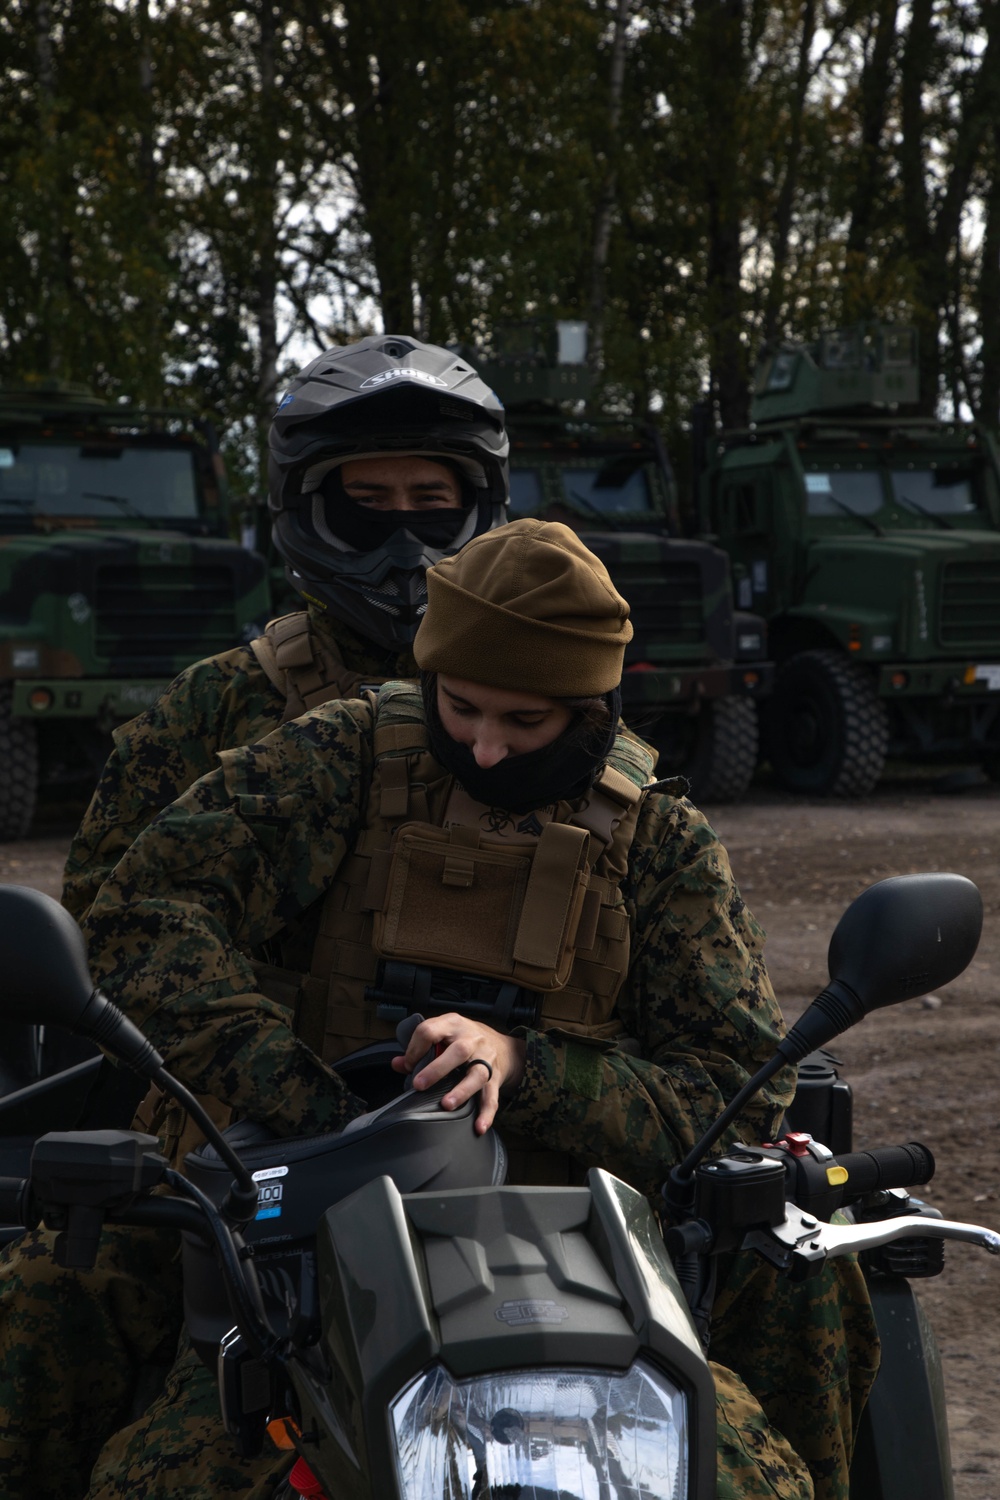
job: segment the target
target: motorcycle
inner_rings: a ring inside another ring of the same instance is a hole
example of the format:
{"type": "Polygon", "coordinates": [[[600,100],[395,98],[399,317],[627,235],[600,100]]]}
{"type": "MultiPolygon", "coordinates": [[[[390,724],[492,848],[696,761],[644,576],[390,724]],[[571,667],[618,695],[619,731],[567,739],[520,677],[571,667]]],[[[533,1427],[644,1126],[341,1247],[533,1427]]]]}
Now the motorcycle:
{"type": "MultiPolygon", "coordinates": [[[[714,1386],[704,1350],[715,1260],[733,1249],[752,1249],[791,1277],[807,1276],[828,1258],[860,1251],[896,1293],[907,1267],[927,1268],[945,1240],[964,1241],[1000,1254],[1000,1235],[987,1228],[946,1220],[908,1192],[934,1170],[929,1151],[914,1144],[861,1153],[831,1149],[797,1119],[779,1143],[714,1150],[745,1103],[789,1060],[823,1071],[821,1048],[876,1008],[938,989],[962,972],[975,952],[983,916],[977,888],[960,876],[924,875],[888,879],[862,893],[839,922],[830,944],[830,982],[664,1186],[665,1235],[645,1198],[603,1170],[592,1169],[583,1188],[503,1186],[504,1154],[495,1132],[475,1137],[475,1099],[452,1113],[435,1107],[449,1085],[389,1099],[336,1136],[274,1141],[246,1122],[220,1133],[140,1032],[91,983],[80,933],[66,912],[36,891],[0,889],[0,959],[9,1017],[68,1026],[167,1091],[197,1119],[208,1141],[179,1174],[168,1166],[152,1136],[117,1130],[51,1132],[35,1142],[26,1176],[0,1179],[0,1220],[59,1229],[57,1256],[67,1267],[92,1265],[103,1222],[158,1224],[183,1231],[186,1311],[192,1338],[217,1368],[223,1420],[242,1453],[260,1452],[268,1434],[296,1457],[286,1494],[472,1500],[530,1494],[540,1500],[599,1500],[618,1494],[710,1500],[716,1494],[714,1386]]],[[[859,1444],[851,1483],[858,1500],[948,1497],[951,1482],[937,1417],[915,1435],[923,1466],[915,1486],[893,1467],[892,1443],[877,1436],[859,1444]]],[[[844,1126],[837,1082],[800,1091],[799,1114],[844,1126]]],[[[932,1363],[933,1343],[894,1338],[891,1318],[885,1327],[911,1393],[918,1385],[910,1365],[932,1363]]],[[[943,1404],[928,1375],[929,1411],[943,1404]]]]}

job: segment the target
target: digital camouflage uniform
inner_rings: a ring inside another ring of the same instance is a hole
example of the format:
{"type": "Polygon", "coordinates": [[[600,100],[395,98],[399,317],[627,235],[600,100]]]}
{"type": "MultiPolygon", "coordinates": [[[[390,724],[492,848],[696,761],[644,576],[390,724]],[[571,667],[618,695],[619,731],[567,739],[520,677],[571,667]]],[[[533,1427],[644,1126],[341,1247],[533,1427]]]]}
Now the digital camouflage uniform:
{"type": "MultiPolygon", "coordinates": [[[[290,702],[271,680],[251,648],[246,646],[198,662],[179,675],[153,706],[114,732],[115,745],[72,843],[65,868],[62,904],[81,921],[110,871],[153,817],[201,777],[216,769],[218,752],[255,742],[312,703],[290,702]]],[[[338,621],[310,608],[307,615],[318,646],[329,656],[330,682],[322,698],[353,696],[359,683],[416,675],[417,669],[410,650],[400,655],[385,652],[338,621]],[[345,670],[335,670],[338,655],[345,670]]]]}
{"type": "MultiPolygon", "coordinates": [[[[61,1270],[51,1259],[52,1234],[42,1230],[27,1234],[0,1254],[0,1496],[60,1497],[83,1494],[92,1463],[106,1438],[136,1409],[136,1373],[162,1360],[169,1367],[180,1328],[180,1278],[172,1241],[160,1234],[110,1227],[94,1271],[79,1276],[61,1270]],[[67,1356],[67,1349],[86,1349],[87,1362],[67,1356]]],[[[339,697],[357,690],[358,683],[417,672],[411,653],[387,654],[320,610],[308,611],[317,651],[331,681],[324,691],[307,665],[290,671],[280,691],[248,646],[198,662],[181,674],[152,707],[114,733],[115,745],[69,852],[62,903],[80,920],[119,858],[160,810],[216,765],[219,751],[262,739],[317,692],[339,697]]]]}
{"type": "MultiPolygon", "coordinates": [[[[331,704],[276,732],[266,742],[221,754],[219,769],[193,787],[138,838],[102,889],[85,924],[96,979],[130,1011],[187,1086],[222,1099],[283,1135],[337,1129],[360,1108],[334,1073],[292,1033],[287,1010],[258,993],[247,954],[311,906],[330,885],[359,828],[374,759],[366,704],[331,704]]],[[[703,816],[687,803],[654,793],[643,806],[623,888],[634,936],[628,979],[617,1003],[624,1033],[638,1040],[638,1053],[528,1030],[524,1081],[500,1109],[499,1126],[571,1154],[580,1166],[601,1165],[654,1196],[668,1171],[744,1082],[772,1053],[782,1026],[760,954],[762,935],[739,896],[724,852],[703,816]]],[[[853,1262],[839,1262],[806,1285],[791,1288],[765,1266],[738,1260],[721,1286],[713,1331],[719,1390],[720,1496],[843,1499],[852,1427],[875,1367],[877,1346],[863,1282],[853,1262]],[[766,1419],[747,1387],[759,1394],[768,1417],[780,1413],[794,1452],[766,1419]]],[[[212,1439],[209,1384],[188,1356],[182,1355],[163,1398],[109,1445],[97,1463],[91,1497],[264,1494],[286,1460],[238,1476],[220,1425],[212,1439]]],[[[772,1136],[791,1084],[787,1073],[747,1108],[739,1132],[752,1141],[772,1136]]]]}

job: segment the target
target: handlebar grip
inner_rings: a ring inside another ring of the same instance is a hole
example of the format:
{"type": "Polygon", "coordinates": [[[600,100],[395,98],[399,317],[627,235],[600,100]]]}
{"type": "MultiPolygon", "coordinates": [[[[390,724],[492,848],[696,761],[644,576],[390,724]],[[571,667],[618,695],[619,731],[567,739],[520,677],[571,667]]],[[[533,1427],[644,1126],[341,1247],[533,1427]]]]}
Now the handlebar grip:
{"type": "Polygon", "coordinates": [[[854,1152],[838,1156],[837,1163],[847,1171],[846,1197],[851,1201],[873,1191],[895,1188],[905,1188],[930,1182],[935,1170],[934,1156],[929,1149],[921,1144],[912,1142],[906,1145],[878,1148],[865,1152],[854,1152]]]}
{"type": "Polygon", "coordinates": [[[12,1224],[23,1225],[27,1223],[26,1213],[29,1182],[26,1178],[0,1177],[0,1224],[8,1225],[12,1224]]]}

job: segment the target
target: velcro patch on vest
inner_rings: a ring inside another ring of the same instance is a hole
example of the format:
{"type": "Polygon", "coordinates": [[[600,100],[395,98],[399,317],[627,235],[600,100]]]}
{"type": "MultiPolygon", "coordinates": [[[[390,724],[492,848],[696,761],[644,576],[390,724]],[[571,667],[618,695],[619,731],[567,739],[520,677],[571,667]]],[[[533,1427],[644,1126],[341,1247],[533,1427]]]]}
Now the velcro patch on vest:
{"type": "Polygon", "coordinates": [[[576,1095],[596,1102],[601,1099],[603,1076],[603,1054],[601,1050],[575,1042],[567,1042],[565,1048],[565,1081],[567,1089],[576,1095]]]}

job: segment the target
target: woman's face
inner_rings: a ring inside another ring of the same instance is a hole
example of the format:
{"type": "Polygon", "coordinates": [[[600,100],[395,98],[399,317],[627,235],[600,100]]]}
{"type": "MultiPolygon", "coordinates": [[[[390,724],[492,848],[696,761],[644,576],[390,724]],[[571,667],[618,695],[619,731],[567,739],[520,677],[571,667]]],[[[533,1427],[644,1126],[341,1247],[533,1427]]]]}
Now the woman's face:
{"type": "Polygon", "coordinates": [[[486,770],[507,758],[540,749],[556,740],[569,725],[572,715],[568,707],[554,699],[530,693],[493,688],[448,676],[439,675],[437,682],[438,709],[444,730],[456,741],[470,748],[479,767],[486,770]]]}

